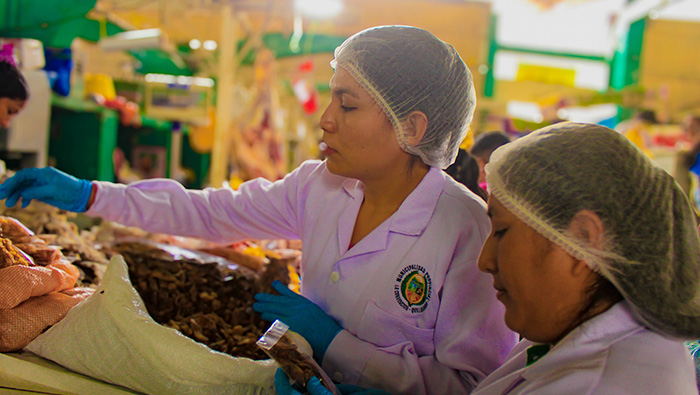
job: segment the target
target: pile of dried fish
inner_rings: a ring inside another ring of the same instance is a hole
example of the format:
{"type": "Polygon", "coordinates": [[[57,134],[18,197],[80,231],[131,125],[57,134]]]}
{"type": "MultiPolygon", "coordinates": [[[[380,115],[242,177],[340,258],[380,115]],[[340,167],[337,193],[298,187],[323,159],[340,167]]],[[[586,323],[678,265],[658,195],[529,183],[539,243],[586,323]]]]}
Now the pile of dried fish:
{"type": "Polygon", "coordinates": [[[234,356],[255,359],[268,359],[266,355],[254,344],[265,331],[268,325],[252,308],[255,294],[259,292],[272,292],[270,285],[275,278],[286,284],[290,281],[287,269],[289,261],[271,258],[266,271],[261,275],[218,257],[173,246],[140,241],[118,243],[112,248],[124,256],[127,263],[132,284],[142,298],[151,317],[158,323],[176,329],[185,335],[214,349],[234,356]]]}

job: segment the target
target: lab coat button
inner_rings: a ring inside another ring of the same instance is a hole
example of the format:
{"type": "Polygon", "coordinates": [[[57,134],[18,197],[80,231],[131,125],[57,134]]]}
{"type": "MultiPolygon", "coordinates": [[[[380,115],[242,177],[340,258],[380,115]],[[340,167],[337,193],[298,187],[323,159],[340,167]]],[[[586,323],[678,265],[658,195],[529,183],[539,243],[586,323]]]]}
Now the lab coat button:
{"type": "Polygon", "coordinates": [[[335,271],[333,272],[332,272],[330,276],[330,280],[335,283],[336,282],[339,280],[339,273],[335,271]]]}
{"type": "Polygon", "coordinates": [[[340,372],[335,372],[333,375],[333,380],[337,382],[342,382],[343,378],[343,374],[340,372]]]}

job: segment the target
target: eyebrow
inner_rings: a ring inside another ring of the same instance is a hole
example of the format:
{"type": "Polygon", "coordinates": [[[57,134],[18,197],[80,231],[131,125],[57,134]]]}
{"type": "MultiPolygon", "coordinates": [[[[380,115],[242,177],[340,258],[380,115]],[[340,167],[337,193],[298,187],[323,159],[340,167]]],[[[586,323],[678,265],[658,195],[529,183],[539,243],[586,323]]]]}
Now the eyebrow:
{"type": "Polygon", "coordinates": [[[347,88],[341,88],[336,88],[332,89],[333,94],[336,95],[340,96],[344,95],[348,95],[355,98],[359,99],[360,97],[353,91],[347,88]]]}

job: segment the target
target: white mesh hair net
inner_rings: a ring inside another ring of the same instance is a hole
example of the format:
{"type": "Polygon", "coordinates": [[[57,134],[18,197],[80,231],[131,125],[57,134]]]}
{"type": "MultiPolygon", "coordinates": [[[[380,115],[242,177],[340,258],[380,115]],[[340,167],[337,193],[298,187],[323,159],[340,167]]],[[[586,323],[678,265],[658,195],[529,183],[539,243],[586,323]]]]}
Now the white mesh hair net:
{"type": "Polygon", "coordinates": [[[490,193],[510,211],[536,231],[563,248],[573,256],[583,260],[594,270],[609,280],[634,308],[641,321],[658,331],[677,338],[700,338],[700,241],[693,211],[685,194],[671,176],[651,161],[635,146],[619,133],[604,126],[566,122],[543,128],[497,149],[486,167],[486,177],[490,193]],[[603,248],[595,248],[566,231],[573,217],[582,210],[591,210],[599,216],[605,229],[603,248]]]}
{"type": "Polygon", "coordinates": [[[335,50],[335,57],[331,64],[334,69],[340,67],[347,71],[373,98],[390,120],[395,131],[400,146],[405,151],[418,156],[428,165],[444,169],[454,162],[460,145],[466,136],[475,109],[476,97],[471,73],[454,48],[425,30],[407,26],[381,26],[364,30],[349,38],[335,50]],[[415,146],[408,145],[402,122],[411,111],[422,111],[428,118],[427,129],[421,141],[415,146]]]}

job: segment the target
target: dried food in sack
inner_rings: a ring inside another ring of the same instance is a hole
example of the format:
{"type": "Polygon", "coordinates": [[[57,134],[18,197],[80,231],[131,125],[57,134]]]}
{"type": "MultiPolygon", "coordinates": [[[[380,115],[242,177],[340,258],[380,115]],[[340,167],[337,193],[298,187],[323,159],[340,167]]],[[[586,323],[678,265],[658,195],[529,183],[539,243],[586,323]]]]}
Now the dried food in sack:
{"type": "Polygon", "coordinates": [[[31,257],[18,248],[8,239],[0,237],[0,269],[16,265],[29,266],[34,266],[34,263],[31,257]]]}
{"type": "Polygon", "coordinates": [[[285,261],[273,259],[267,267],[270,272],[261,276],[253,271],[219,257],[174,246],[140,240],[120,242],[113,246],[114,250],[122,254],[128,266],[132,284],[142,298],[149,313],[156,322],[175,329],[194,340],[202,343],[215,350],[239,357],[245,357],[256,360],[267,359],[266,355],[254,343],[268,326],[252,308],[255,294],[264,291],[275,278],[285,283],[289,282],[285,261]]]}
{"type": "Polygon", "coordinates": [[[267,354],[277,362],[288,377],[292,383],[293,387],[297,388],[302,393],[308,393],[305,386],[312,377],[317,377],[324,386],[335,395],[340,395],[340,393],[327,375],[313,359],[312,357],[300,351],[296,343],[292,340],[292,336],[300,336],[292,333],[287,325],[277,319],[256,343],[267,354]]]}

